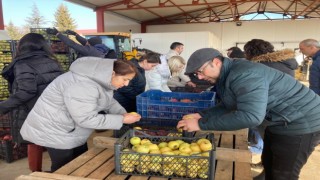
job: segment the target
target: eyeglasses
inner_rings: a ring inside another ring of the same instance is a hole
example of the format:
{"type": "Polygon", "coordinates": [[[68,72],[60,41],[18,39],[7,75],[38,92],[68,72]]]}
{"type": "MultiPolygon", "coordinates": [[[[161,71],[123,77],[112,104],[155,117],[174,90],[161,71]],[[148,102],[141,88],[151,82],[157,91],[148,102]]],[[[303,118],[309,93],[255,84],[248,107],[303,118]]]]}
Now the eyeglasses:
{"type": "Polygon", "coordinates": [[[209,61],[203,68],[199,70],[194,73],[194,76],[198,77],[199,74],[203,76],[207,76],[204,74],[204,71],[211,62],[209,61]]]}

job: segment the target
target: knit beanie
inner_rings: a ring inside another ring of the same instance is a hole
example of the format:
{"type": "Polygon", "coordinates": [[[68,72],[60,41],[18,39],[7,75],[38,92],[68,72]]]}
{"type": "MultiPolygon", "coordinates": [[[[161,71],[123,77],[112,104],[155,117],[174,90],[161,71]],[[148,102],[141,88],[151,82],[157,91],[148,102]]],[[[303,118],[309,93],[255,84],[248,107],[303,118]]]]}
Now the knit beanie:
{"type": "Polygon", "coordinates": [[[94,37],[92,37],[88,39],[88,43],[92,46],[99,44],[102,44],[102,41],[100,37],[96,36],[94,37]]]}

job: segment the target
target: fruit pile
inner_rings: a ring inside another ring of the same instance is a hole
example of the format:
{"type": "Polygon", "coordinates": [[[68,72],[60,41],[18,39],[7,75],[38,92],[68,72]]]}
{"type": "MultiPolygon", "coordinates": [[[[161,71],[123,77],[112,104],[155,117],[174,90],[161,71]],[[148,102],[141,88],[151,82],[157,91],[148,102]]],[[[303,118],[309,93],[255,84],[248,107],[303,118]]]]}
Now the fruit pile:
{"type": "MultiPolygon", "coordinates": [[[[130,138],[130,148],[124,148],[120,153],[120,168],[123,173],[154,175],[181,178],[196,178],[207,179],[209,175],[210,153],[213,147],[212,143],[208,139],[204,138],[195,139],[189,143],[181,139],[166,141],[158,141],[155,139],[142,138],[135,136],[130,138]]],[[[164,139],[162,137],[158,140],[164,139]]]]}
{"type": "Polygon", "coordinates": [[[69,70],[70,63],[69,58],[70,57],[66,54],[55,54],[55,56],[65,72],[69,70]]]}

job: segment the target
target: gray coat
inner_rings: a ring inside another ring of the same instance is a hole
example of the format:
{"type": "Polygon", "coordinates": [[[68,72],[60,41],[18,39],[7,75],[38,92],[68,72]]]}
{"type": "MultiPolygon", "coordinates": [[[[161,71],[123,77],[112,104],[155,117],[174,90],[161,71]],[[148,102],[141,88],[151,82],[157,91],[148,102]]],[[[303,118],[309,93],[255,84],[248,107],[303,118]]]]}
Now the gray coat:
{"type": "Polygon", "coordinates": [[[113,97],[113,90],[116,90],[111,84],[111,80],[113,69],[113,60],[93,57],[84,57],[75,61],[70,67],[70,71],[56,78],[45,90],[36,103],[34,107],[29,114],[20,132],[23,138],[26,140],[45,147],[49,147],[59,149],[70,149],[84,144],[94,129],[121,129],[123,122],[123,115],[126,111],[113,97]],[[99,114],[100,111],[105,111],[107,114],[99,114]]]}

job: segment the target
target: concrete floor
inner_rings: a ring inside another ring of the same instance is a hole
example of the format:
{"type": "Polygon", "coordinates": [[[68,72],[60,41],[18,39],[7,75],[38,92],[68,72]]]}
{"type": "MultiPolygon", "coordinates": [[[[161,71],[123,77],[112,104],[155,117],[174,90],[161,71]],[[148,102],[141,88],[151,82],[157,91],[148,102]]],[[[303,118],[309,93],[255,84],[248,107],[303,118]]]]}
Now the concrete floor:
{"type": "MultiPolygon", "coordinates": [[[[17,177],[21,175],[26,175],[31,173],[29,169],[28,168],[28,163],[27,158],[23,158],[23,159],[18,160],[11,163],[6,163],[5,161],[1,160],[0,161],[0,180],[13,180],[17,177]]],[[[300,175],[300,180],[316,180],[320,179],[320,145],[318,145],[305,166],[304,166],[300,175]]],[[[48,171],[50,168],[51,164],[50,159],[47,152],[43,152],[43,171],[48,171]]],[[[93,146],[92,143],[92,138],[96,136],[111,136],[112,132],[113,131],[105,131],[107,132],[94,133],[89,137],[88,144],[89,148],[93,146]]],[[[253,176],[255,176],[263,169],[259,168],[253,168],[252,170],[253,176]]],[[[252,161],[255,163],[259,161],[260,157],[259,155],[255,155],[257,156],[253,156],[252,161]]]]}

